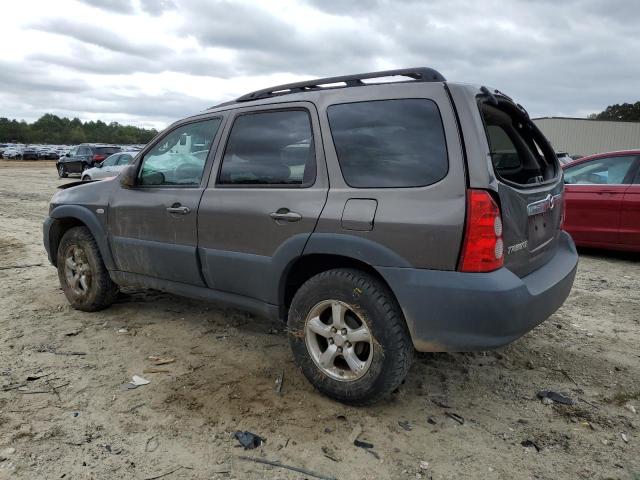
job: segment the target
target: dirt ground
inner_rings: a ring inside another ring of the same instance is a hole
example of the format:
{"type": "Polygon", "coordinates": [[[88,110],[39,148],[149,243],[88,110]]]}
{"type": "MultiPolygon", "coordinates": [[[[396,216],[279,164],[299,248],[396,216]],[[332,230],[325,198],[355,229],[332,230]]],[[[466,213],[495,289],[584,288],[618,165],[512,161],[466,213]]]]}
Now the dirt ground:
{"type": "Polygon", "coordinates": [[[71,310],[60,290],[56,270],[48,264],[41,242],[41,224],[58,181],[53,162],[0,162],[0,478],[47,479],[228,479],[298,479],[315,477],[246,460],[243,456],[279,462],[312,471],[320,477],[342,479],[577,479],[640,479],[640,415],[640,378],[640,255],[582,251],[578,276],[569,300],[551,319],[507,348],[492,352],[469,354],[420,354],[405,383],[389,400],[369,408],[352,408],[332,401],[315,392],[294,365],[282,327],[237,311],[157,292],[127,289],[113,308],[92,314],[71,310]],[[260,448],[244,451],[233,436],[236,430],[249,430],[267,439],[260,448]],[[543,404],[535,394],[544,389],[563,392],[576,401],[575,405],[543,404]],[[136,374],[151,382],[134,390],[121,389],[136,374]],[[370,450],[354,446],[351,434],[361,429],[359,439],[374,445],[370,450]],[[175,362],[156,367],[148,356],[173,357],[175,362]],[[283,373],[282,393],[275,392],[275,380],[283,373]]]}

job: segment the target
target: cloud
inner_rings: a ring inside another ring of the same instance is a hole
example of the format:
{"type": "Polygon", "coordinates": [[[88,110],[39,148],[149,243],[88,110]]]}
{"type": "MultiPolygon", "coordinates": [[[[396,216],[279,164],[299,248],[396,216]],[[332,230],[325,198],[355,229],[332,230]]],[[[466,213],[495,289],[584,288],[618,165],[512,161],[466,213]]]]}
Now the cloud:
{"type": "Polygon", "coordinates": [[[93,23],[86,23],[74,21],[63,18],[49,18],[34,22],[31,26],[32,29],[68,37],[77,41],[93,45],[115,52],[144,57],[158,57],[170,51],[167,47],[154,45],[150,43],[144,44],[132,42],[121,36],[116,32],[102,27],[93,23]]]}
{"type": "Polygon", "coordinates": [[[519,101],[534,115],[574,115],[604,109],[608,104],[639,100],[636,86],[640,73],[640,37],[636,35],[640,3],[626,0],[486,0],[482,2],[467,0],[367,0],[359,1],[323,0],[282,0],[273,3],[254,0],[61,0],[44,4],[43,11],[31,12],[20,1],[10,5],[7,15],[19,20],[4,25],[6,38],[17,38],[26,27],[32,30],[0,55],[1,115],[25,114],[39,115],[56,108],[82,116],[121,115],[143,122],[171,120],[241,93],[288,81],[393,68],[428,66],[438,69],[448,79],[497,87],[519,101]],[[95,8],[78,8],[78,1],[100,9],[99,19],[95,8]]]}
{"type": "Polygon", "coordinates": [[[134,12],[133,6],[130,0],[79,0],[81,2],[91,6],[110,11],[123,14],[129,14],[134,12]]]}
{"type": "Polygon", "coordinates": [[[176,8],[176,6],[173,0],[140,0],[140,4],[142,11],[151,15],[156,16],[162,15],[164,12],[172,10],[176,8]]]}

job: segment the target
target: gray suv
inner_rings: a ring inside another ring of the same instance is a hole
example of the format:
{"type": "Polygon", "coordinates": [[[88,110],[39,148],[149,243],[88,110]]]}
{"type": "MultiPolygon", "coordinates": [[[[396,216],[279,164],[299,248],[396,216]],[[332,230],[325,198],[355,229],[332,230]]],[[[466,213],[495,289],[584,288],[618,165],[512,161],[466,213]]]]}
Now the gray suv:
{"type": "Polygon", "coordinates": [[[448,82],[434,69],[418,68],[321,79],[259,90],[175,123],[152,140],[118,179],[67,187],[54,195],[44,227],[44,244],[52,264],[57,267],[63,291],[74,309],[97,311],[113,303],[119,286],[140,286],[230,305],[286,322],[293,355],[302,372],[318,390],[337,400],[354,404],[370,403],[390,393],[403,382],[415,351],[462,351],[490,349],[510,343],[549,317],[563,304],[572,286],[578,259],[572,239],[563,231],[563,175],[553,149],[520,105],[495,89],[448,82]],[[390,76],[401,77],[399,81],[383,81],[390,76]]]}

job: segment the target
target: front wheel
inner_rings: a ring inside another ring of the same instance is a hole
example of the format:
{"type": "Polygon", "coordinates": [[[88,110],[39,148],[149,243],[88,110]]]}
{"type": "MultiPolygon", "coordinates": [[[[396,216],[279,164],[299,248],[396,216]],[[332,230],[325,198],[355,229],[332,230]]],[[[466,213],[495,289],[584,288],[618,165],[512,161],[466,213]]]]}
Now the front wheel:
{"type": "Polygon", "coordinates": [[[409,370],[413,355],[413,345],[401,310],[392,293],[384,283],[368,273],[354,269],[335,269],[318,274],[309,280],[296,292],[289,311],[288,324],[290,343],[295,360],[305,376],[319,391],[339,401],[352,404],[370,404],[389,394],[401,384],[409,370]]]}
{"type": "Polygon", "coordinates": [[[91,181],[91,180],[90,176],[86,175],[84,175],[81,180],[84,182],[86,182],[91,181]]]}
{"type": "Polygon", "coordinates": [[[60,242],[57,253],[57,265],[59,280],[63,291],[72,307],[79,310],[91,312],[101,310],[111,305],[116,299],[118,288],[116,284],[112,281],[104,264],[97,244],[87,227],[75,227],[68,230],[63,236],[60,242]]]}
{"type": "Polygon", "coordinates": [[[60,163],[59,162],[57,169],[59,177],[60,178],[66,178],[68,175],[64,166],[64,164],[60,163]]]}

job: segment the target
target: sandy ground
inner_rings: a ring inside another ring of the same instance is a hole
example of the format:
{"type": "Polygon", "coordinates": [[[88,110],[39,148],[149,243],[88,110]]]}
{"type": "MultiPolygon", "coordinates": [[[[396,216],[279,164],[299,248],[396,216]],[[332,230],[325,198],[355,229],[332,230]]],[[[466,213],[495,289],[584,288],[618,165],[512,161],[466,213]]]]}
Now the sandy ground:
{"type": "Polygon", "coordinates": [[[58,181],[53,162],[0,162],[0,478],[133,479],[163,478],[170,479],[205,479],[314,478],[307,475],[243,460],[242,455],[309,469],[321,477],[341,479],[468,478],[497,479],[640,479],[640,416],[631,410],[640,411],[640,260],[639,256],[583,251],[576,284],[565,306],[540,327],[505,349],[483,354],[419,354],[404,385],[386,402],[367,408],[349,408],[317,394],[294,366],[282,327],[237,311],[152,291],[126,290],[117,304],[104,312],[89,314],[70,309],[61,291],[54,268],[48,265],[41,241],[41,222],[58,181]],[[544,405],[535,395],[542,388],[564,392],[576,401],[576,405],[544,405]],[[259,449],[244,451],[233,437],[235,430],[249,430],[267,439],[259,449]],[[151,382],[128,392],[120,388],[137,373],[151,382]],[[349,437],[361,428],[360,440],[374,444],[371,450],[356,447],[349,437]],[[175,362],[156,367],[148,356],[175,357],[175,362]],[[279,374],[285,373],[281,395],[273,387],[279,374]],[[150,367],[165,371],[148,374],[150,367]],[[460,415],[460,423],[446,414],[460,415]]]}

